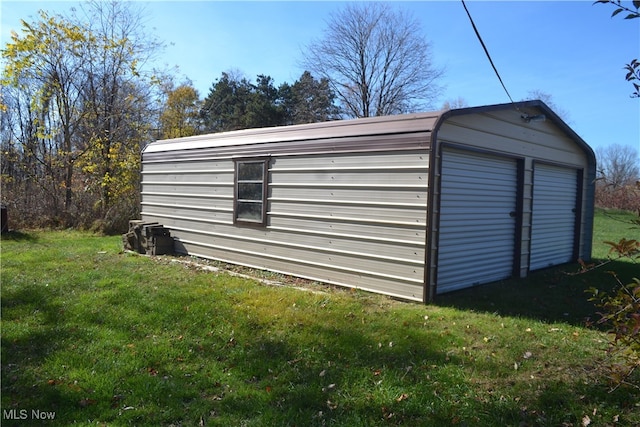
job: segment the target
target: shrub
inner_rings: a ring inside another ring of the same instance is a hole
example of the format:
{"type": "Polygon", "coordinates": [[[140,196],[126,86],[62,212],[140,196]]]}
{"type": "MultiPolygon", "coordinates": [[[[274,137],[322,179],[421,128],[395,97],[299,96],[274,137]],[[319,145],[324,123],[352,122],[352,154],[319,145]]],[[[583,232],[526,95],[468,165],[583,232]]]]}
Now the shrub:
{"type": "Polygon", "coordinates": [[[596,206],[609,209],[618,209],[636,212],[640,215],[640,182],[633,185],[628,185],[615,187],[599,180],[596,184],[595,199],[596,206]]]}
{"type": "MultiPolygon", "coordinates": [[[[609,365],[610,377],[614,385],[614,389],[624,384],[640,389],[640,379],[636,371],[640,366],[640,278],[632,278],[630,283],[624,284],[614,271],[610,271],[618,285],[614,291],[610,293],[604,292],[596,288],[592,288],[587,291],[592,295],[590,299],[601,310],[598,312],[599,318],[595,323],[606,327],[611,336],[607,351],[609,365]]],[[[636,263],[640,258],[640,241],[633,239],[623,239],[618,242],[604,242],[611,247],[609,255],[619,259],[624,257],[636,263]]],[[[601,267],[609,261],[607,261],[597,266],[582,266],[586,270],[601,267]]],[[[640,219],[635,219],[631,222],[635,224],[634,229],[640,228],[640,219]]]]}

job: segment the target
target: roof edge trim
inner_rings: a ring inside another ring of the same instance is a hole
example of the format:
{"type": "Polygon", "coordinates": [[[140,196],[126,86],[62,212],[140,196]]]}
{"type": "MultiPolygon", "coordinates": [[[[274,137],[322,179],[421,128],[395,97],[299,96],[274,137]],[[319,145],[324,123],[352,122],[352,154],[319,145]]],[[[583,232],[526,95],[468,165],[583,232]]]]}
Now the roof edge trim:
{"type": "Polygon", "coordinates": [[[206,148],[231,147],[280,142],[308,141],[328,139],[336,137],[355,137],[418,132],[430,132],[443,111],[435,111],[398,115],[363,118],[284,126],[248,129],[199,135],[174,139],[160,140],[151,143],[144,149],[142,153],[154,153],[181,150],[190,150],[206,148]]]}

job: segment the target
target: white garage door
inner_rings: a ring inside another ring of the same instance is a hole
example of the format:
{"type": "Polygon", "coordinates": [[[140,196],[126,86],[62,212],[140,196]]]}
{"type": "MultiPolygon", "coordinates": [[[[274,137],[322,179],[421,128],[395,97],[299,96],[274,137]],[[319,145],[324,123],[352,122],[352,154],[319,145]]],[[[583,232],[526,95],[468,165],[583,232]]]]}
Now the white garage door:
{"type": "Polygon", "coordinates": [[[514,267],[517,185],[517,162],[513,159],[451,149],[443,149],[442,159],[440,227],[437,272],[437,292],[441,293],[502,279],[512,276],[514,267]]]}
{"type": "Polygon", "coordinates": [[[577,170],[569,168],[536,163],[534,171],[533,204],[530,269],[534,270],[572,261],[574,257],[577,185],[578,185],[577,170]]]}

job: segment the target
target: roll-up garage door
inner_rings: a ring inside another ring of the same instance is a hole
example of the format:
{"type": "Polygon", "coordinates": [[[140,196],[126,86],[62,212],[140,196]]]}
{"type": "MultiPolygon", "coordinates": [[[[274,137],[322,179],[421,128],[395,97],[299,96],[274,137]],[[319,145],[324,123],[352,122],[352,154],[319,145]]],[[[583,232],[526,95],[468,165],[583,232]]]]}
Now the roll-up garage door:
{"type": "Polygon", "coordinates": [[[578,171],[571,168],[536,163],[534,167],[533,204],[531,242],[531,254],[529,266],[530,270],[534,270],[568,262],[574,258],[575,238],[575,228],[577,205],[578,171]]]}
{"type": "Polygon", "coordinates": [[[447,148],[442,153],[441,191],[437,275],[437,292],[440,293],[498,280],[512,276],[514,268],[514,255],[518,182],[517,177],[518,166],[517,161],[513,159],[447,148]]]}

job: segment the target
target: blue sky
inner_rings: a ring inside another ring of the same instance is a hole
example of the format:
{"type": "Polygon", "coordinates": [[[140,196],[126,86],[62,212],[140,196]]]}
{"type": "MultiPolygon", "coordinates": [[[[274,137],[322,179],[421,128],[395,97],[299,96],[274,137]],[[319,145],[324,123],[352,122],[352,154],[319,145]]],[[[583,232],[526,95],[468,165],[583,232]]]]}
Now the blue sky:
{"type": "MultiPolygon", "coordinates": [[[[632,87],[624,78],[624,65],[634,58],[640,57],[640,20],[623,20],[621,16],[610,18],[613,8],[608,5],[592,5],[592,1],[467,1],[467,5],[502,77],[514,101],[526,99],[531,91],[541,91],[550,94],[558,108],[567,113],[566,122],[594,149],[614,143],[629,145],[640,151],[640,100],[630,98],[632,87]]],[[[239,70],[252,80],[259,74],[271,75],[277,85],[285,82],[292,83],[305,71],[299,66],[305,48],[312,40],[320,38],[331,13],[340,9],[345,2],[271,1],[137,1],[136,6],[145,10],[146,28],[168,45],[157,62],[178,67],[180,76],[190,79],[203,98],[223,71],[239,70]]],[[[394,5],[412,13],[421,23],[425,38],[432,44],[434,65],[445,68],[445,77],[440,81],[445,89],[435,108],[439,108],[445,101],[462,98],[471,106],[509,102],[508,98],[488,62],[459,1],[393,1],[394,5]]],[[[0,5],[1,40],[3,48],[12,30],[20,30],[20,19],[34,20],[40,8],[52,12],[65,12],[79,3],[68,1],[2,1],[0,5]]]]}

